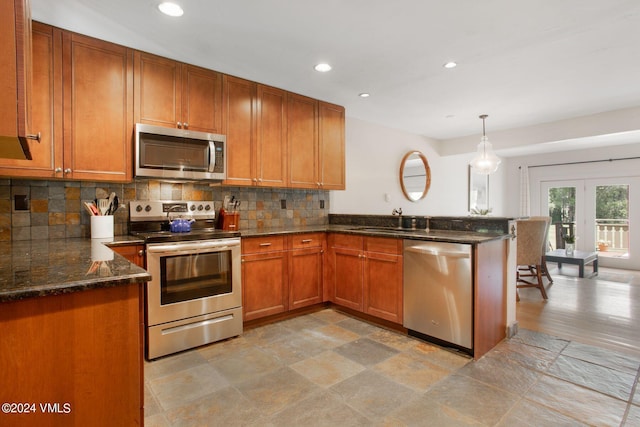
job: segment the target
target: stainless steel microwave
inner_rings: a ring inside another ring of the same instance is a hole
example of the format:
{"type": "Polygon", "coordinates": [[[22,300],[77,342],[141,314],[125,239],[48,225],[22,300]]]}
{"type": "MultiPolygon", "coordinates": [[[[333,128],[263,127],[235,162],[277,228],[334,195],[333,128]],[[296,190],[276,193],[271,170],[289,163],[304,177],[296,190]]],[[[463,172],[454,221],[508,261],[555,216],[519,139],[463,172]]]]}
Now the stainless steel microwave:
{"type": "Polygon", "coordinates": [[[161,179],[178,180],[223,180],[226,176],[226,139],[223,135],[157,126],[141,124],[136,124],[135,133],[135,176],[161,179]]]}

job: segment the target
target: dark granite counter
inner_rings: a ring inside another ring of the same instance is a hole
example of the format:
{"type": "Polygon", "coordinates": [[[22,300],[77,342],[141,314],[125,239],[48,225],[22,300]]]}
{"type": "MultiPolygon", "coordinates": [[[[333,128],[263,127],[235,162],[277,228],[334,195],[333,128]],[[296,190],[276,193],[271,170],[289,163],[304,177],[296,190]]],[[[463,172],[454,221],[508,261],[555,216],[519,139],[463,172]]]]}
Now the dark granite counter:
{"type": "Polygon", "coordinates": [[[361,225],[338,225],[330,224],[328,225],[302,226],[283,228],[271,228],[240,230],[241,237],[255,237],[272,235],[295,234],[317,232],[334,232],[367,236],[417,240],[475,244],[508,238],[511,235],[500,232],[483,232],[451,230],[433,230],[427,231],[423,229],[402,229],[387,227],[381,227],[361,225]]]}
{"type": "Polygon", "coordinates": [[[152,277],[143,269],[131,263],[107,247],[98,239],[59,239],[57,240],[40,240],[20,241],[0,244],[0,257],[2,261],[0,268],[0,302],[12,301],[33,297],[54,295],[104,287],[120,286],[135,283],[144,283],[152,277]]]}

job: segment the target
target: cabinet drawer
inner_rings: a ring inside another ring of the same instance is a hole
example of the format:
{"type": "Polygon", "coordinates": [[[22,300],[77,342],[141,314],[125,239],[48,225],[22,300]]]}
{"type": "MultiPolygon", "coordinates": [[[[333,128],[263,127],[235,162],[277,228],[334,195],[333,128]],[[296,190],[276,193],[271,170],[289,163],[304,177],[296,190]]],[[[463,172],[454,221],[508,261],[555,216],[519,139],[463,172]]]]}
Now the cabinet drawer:
{"type": "Polygon", "coordinates": [[[331,234],[331,239],[330,243],[332,247],[337,247],[348,248],[358,250],[363,250],[363,245],[364,237],[346,234],[336,233],[331,234]]]}
{"type": "Polygon", "coordinates": [[[367,237],[365,243],[365,250],[369,252],[376,252],[394,254],[402,254],[402,240],[393,238],[367,237]]]}
{"type": "Polygon", "coordinates": [[[291,246],[292,249],[300,249],[309,248],[322,247],[325,240],[325,233],[308,233],[306,234],[298,234],[290,236],[291,246]]]}
{"type": "Polygon", "coordinates": [[[246,238],[242,239],[242,254],[256,253],[278,251],[282,251],[285,249],[284,236],[267,236],[261,237],[246,238]]]}

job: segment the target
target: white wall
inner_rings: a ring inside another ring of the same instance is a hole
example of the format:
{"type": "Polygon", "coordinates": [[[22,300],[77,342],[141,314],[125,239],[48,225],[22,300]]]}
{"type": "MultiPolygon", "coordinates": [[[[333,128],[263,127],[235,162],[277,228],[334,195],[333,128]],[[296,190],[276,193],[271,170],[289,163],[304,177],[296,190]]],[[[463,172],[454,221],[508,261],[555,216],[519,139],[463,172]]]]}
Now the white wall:
{"type": "MultiPolygon", "coordinates": [[[[330,196],[330,212],[336,214],[367,214],[390,215],[393,209],[401,207],[404,215],[432,215],[463,216],[468,214],[468,162],[473,158],[475,151],[466,154],[440,157],[435,150],[435,140],[347,117],[346,122],[346,191],[331,191],[330,196]],[[431,187],[425,198],[417,202],[412,202],[404,197],[399,181],[399,171],[401,160],[406,153],[413,150],[421,151],[427,158],[431,171],[431,187]],[[389,195],[389,202],[385,200],[385,195],[389,195]]],[[[490,203],[494,215],[501,215],[503,203],[502,174],[502,166],[498,172],[490,176],[490,203]]]]}

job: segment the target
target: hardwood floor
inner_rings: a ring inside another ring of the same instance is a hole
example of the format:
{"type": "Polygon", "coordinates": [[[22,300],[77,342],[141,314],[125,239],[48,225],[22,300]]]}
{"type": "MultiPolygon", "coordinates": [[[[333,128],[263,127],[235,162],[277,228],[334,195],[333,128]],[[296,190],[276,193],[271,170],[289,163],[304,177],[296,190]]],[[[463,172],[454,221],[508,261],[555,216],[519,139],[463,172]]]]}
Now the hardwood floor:
{"type": "MultiPolygon", "coordinates": [[[[601,268],[598,275],[591,278],[578,278],[578,267],[563,265],[561,274],[554,263],[549,263],[549,269],[554,281],[551,285],[545,280],[545,287],[549,297],[547,301],[543,300],[539,290],[535,288],[519,289],[521,301],[517,303],[516,313],[520,328],[542,332],[570,340],[615,350],[634,356],[640,356],[640,271],[636,271],[601,268]]],[[[587,267],[586,275],[591,272],[591,268],[587,267]]]]}

